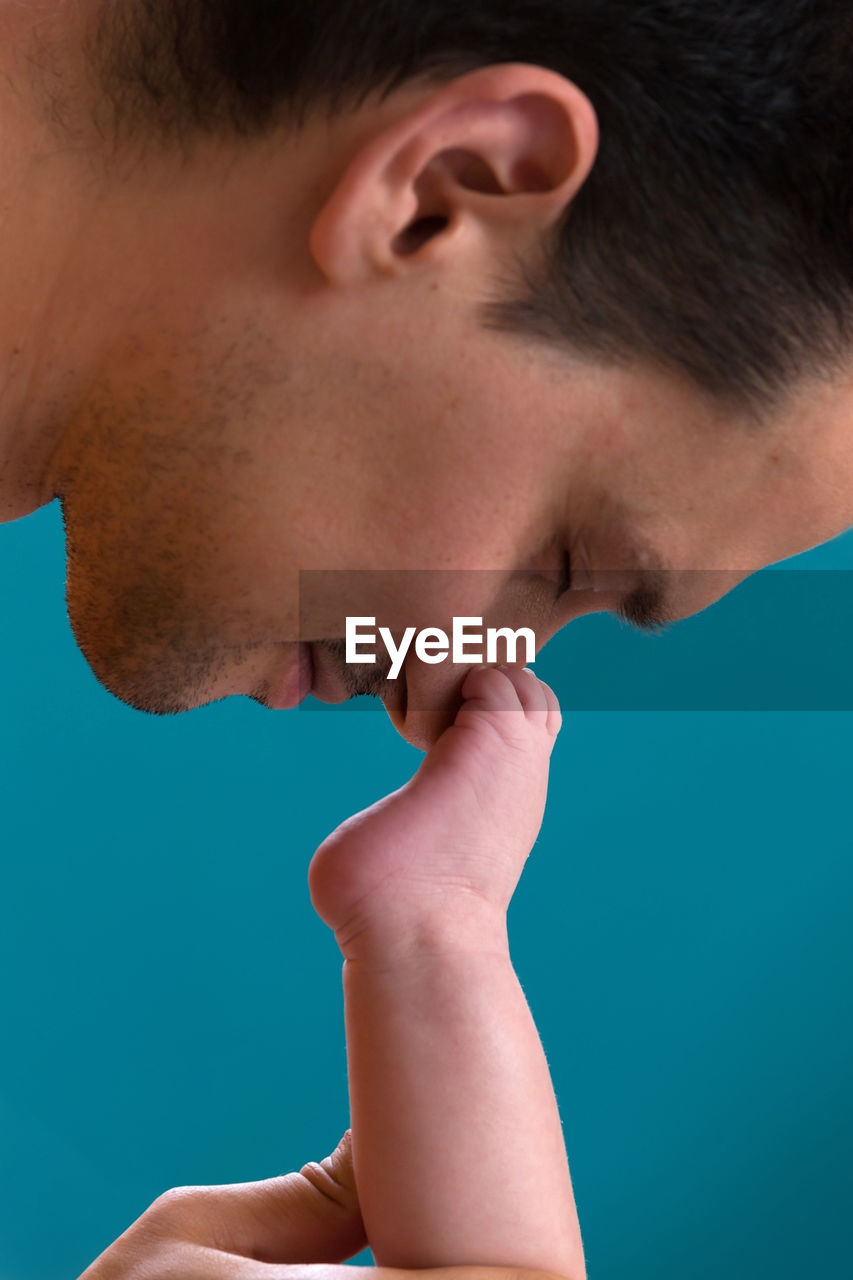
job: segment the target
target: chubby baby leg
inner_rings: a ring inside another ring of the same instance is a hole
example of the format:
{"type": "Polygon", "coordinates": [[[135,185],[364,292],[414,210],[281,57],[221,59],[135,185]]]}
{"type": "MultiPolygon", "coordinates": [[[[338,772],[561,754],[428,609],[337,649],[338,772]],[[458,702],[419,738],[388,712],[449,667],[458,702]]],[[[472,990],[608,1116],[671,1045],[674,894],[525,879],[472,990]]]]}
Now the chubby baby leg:
{"type": "Polygon", "coordinates": [[[415,1268],[473,1265],[523,1268],[584,1280],[583,1250],[557,1103],[538,1033],[510,959],[505,912],[542,821],[551,751],[561,720],[553,692],[528,671],[488,669],[471,671],[462,686],[464,705],[407,784],[341,825],[315,853],[310,875],[313,904],[334,930],[344,956],[343,978],[354,1170],[367,1237],[379,1266],[415,1268]]]}

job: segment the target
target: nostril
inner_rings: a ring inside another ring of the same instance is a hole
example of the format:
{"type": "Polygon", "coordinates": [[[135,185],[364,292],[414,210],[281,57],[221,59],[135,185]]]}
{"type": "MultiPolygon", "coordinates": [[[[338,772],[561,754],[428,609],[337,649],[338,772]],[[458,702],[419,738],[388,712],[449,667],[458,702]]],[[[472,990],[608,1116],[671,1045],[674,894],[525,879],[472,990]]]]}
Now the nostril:
{"type": "Polygon", "coordinates": [[[422,218],[413,223],[395,238],[392,246],[395,252],[403,256],[408,256],[416,252],[434,235],[445,229],[448,224],[448,219],[442,216],[434,215],[422,218]]]}

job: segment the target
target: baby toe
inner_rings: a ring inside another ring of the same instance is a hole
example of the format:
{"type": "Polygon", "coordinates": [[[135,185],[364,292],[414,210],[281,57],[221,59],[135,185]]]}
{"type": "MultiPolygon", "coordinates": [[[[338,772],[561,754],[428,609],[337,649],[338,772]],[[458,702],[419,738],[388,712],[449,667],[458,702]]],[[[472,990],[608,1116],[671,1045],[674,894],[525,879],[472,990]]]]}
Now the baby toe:
{"type": "Polygon", "coordinates": [[[516,686],[510,676],[509,670],[496,667],[481,666],[470,670],[463,681],[460,692],[466,700],[466,705],[489,711],[502,709],[519,711],[520,702],[516,686]]]}
{"type": "Polygon", "coordinates": [[[562,717],[560,704],[556,694],[550,686],[542,682],[548,708],[547,727],[550,733],[556,738],[560,731],[562,726],[562,717]]]}
{"type": "MultiPolygon", "coordinates": [[[[527,713],[548,713],[548,705],[545,693],[545,685],[531,668],[525,667],[518,673],[518,680],[517,687],[520,700],[527,713]]],[[[537,716],[537,720],[541,717],[537,716]]]]}

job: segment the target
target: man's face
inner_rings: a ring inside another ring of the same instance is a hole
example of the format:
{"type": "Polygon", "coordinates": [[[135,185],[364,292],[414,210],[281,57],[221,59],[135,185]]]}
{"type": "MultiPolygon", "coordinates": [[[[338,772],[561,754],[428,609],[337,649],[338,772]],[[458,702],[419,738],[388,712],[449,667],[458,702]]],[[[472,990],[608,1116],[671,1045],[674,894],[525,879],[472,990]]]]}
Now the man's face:
{"type": "Polygon", "coordinates": [[[104,207],[101,234],[111,241],[125,301],[111,342],[55,462],[68,538],[68,611],[77,640],[96,676],[109,691],[138,710],[171,714],[239,693],[273,705],[298,661],[298,641],[312,641],[319,696],[333,701],[362,692],[379,693],[403,737],[425,749],[453,719],[466,667],[423,664],[411,653],[397,682],[381,680],[389,664],[382,649],[377,666],[344,667],[344,617],[373,615],[399,633],[405,626],[450,628],[453,616],[483,617],[484,626],[532,627],[540,649],[558,629],[585,613],[614,608],[640,583],[634,572],[662,562],[671,620],[706,607],[752,571],[837,535],[853,520],[853,382],[809,390],[774,424],[754,433],[703,404],[697,393],[667,373],[576,362],[479,327],[475,315],[490,263],[477,253],[439,252],[432,262],[330,284],[313,252],[312,232],[329,190],[307,141],[291,165],[275,167],[268,146],[192,182],[158,212],[159,189],[149,189],[149,207],[104,207]],[[570,558],[577,588],[556,599],[566,553],[570,558]],[[287,193],[301,163],[305,168],[299,200],[287,193]]]}

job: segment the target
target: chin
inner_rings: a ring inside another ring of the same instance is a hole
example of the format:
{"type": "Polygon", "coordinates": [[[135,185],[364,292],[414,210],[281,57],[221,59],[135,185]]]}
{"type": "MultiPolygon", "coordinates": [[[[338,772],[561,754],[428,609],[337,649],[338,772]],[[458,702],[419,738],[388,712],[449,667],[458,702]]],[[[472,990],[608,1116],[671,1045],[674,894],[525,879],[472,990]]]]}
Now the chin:
{"type": "Polygon", "coordinates": [[[125,674],[101,676],[92,667],[93,673],[101,686],[117,700],[136,711],[150,715],[165,716],[177,715],[211,703],[217,699],[200,695],[195,697],[158,687],[156,681],[147,681],[143,675],[129,678],[125,674]]]}
{"type": "Polygon", "coordinates": [[[210,692],[209,670],[199,671],[176,670],[174,659],[153,656],[150,649],[143,653],[105,641],[105,633],[81,634],[72,621],[72,629],[78,646],[97,683],[114,698],[134,710],[145,714],[168,716],[192,710],[219,699],[210,692]]]}

